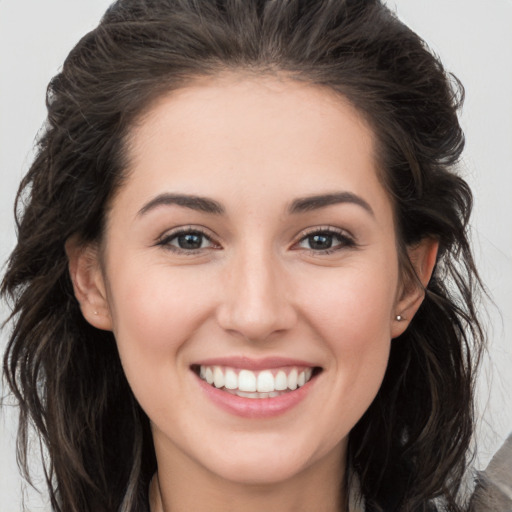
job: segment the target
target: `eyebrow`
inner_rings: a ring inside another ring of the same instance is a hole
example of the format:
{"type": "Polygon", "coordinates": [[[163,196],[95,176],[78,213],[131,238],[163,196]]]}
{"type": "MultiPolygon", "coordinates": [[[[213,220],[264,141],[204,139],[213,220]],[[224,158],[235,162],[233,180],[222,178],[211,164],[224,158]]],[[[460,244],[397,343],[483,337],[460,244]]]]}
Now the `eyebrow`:
{"type": "MultiPolygon", "coordinates": [[[[193,195],[164,193],[159,195],[147,203],[139,210],[138,215],[143,215],[160,206],[166,206],[175,205],[210,214],[221,215],[225,213],[224,207],[218,202],[209,198],[193,195]]],[[[316,195],[295,199],[291,204],[288,210],[290,214],[297,214],[324,208],[330,205],[348,203],[357,205],[361,207],[373,216],[375,215],[369,203],[360,197],[350,192],[339,192],[326,194],[316,195]]]]}
{"type": "Polygon", "coordinates": [[[164,193],[159,195],[147,203],[139,210],[138,215],[143,215],[160,206],[165,206],[176,205],[194,210],[211,214],[220,215],[225,213],[224,207],[218,202],[212,199],[193,195],[164,193]]]}
{"type": "Polygon", "coordinates": [[[357,205],[361,207],[373,216],[375,216],[374,212],[369,203],[359,196],[353,193],[352,192],[342,192],[317,195],[297,199],[292,202],[289,208],[289,213],[294,214],[306,212],[323,208],[331,205],[343,203],[348,203],[357,205]]]}

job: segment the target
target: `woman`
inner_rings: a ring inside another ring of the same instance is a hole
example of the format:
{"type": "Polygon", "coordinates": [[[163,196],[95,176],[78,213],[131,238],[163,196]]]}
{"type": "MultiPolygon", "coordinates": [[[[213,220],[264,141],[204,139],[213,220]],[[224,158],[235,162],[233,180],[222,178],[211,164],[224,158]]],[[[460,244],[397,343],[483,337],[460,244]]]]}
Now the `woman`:
{"type": "Polygon", "coordinates": [[[479,282],[465,233],[472,202],[468,186],[453,170],[464,144],[456,114],[462,91],[417,37],[378,2],[125,1],[115,3],[97,28],[81,40],[49,87],[48,125],[19,197],[26,204],[20,219],[19,239],[1,288],[14,299],[14,329],[5,358],[5,375],[21,407],[21,447],[31,420],[49,452],[48,485],[54,510],[283,510],[432,510],[435,498],[448,510],[461,511],[459,496],[473,426],[472,393],[474,373],[483,340],[472,297],[479,282]]]}

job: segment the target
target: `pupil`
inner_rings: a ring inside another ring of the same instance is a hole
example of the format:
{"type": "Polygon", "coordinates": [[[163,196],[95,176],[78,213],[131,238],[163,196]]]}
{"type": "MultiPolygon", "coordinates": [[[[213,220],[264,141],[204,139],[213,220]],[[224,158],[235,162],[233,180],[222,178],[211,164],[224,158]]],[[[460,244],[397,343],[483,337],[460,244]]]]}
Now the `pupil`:
{"type": "Polygon", "coordinates": [[[318,234],[310,237],[309,239],[310,247],[313,249],[318,249],[322,250],[324,249],[328,249],[332,247],[332,235],[318,234]]]}
{"type": "Polygon", "coordinates": [[[201,248],[202,242],[202,235],[197,233],[189,233],[187,234],[183,234],[178,237],[178,243],[180,248],[185,249],[196,249],[201,248]]]}

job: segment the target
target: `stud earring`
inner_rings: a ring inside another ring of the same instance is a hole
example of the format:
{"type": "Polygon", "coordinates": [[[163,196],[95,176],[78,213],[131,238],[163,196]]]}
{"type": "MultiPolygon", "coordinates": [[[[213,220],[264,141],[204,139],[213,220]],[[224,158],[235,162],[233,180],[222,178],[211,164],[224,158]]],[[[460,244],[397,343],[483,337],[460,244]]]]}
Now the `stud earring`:
{"type": "Polygon", "coordinates": [[[98,316],[98,311],[96,310],[94,310],[94,315],[97,316],[98,316]]]}
{"type": "Polygon", "coordinates": [[[401,315],[396,315],[396,321],[400,322],[401,321],[404,319],[401,315]]]}

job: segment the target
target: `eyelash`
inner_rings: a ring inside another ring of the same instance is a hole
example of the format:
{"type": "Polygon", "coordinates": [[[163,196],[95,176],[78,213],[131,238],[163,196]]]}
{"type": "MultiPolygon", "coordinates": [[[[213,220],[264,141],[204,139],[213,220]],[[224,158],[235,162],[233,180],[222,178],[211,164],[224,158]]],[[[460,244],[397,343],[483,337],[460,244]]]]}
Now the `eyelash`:
{"type": "Polygon", "coordinates": [[[208,241],[215,248],[221,247],[213,241],[212,237],[199,227],[191,226],[189,227],[181,228],[166,234],[160,238],[156,245],[161,246],[168,250],[178,254],[194,255],[206,248],[201,247],[193,249],[185,249],[177,246],[171,245],[171,242],[181,236],[188,235],[199,235],[208,241]]]}
{"type": "MultiPolygon", "coordinates": [[[[344,249],[356,248],[357,244],[353,237],[349,235],[344,231],[328,226],[324,227],[316,228],[302,232],[298,241],[293,244],[292,248],[301,249],[300,244],[315,236],[321,236],[334,237],[339,240],[339,244],[325,249],[301,248],[317,255],[328,255],[344,249]]],[[[207,248],[202,247],[189,249],[185,249],[171,244],[171,242],[178,239],[178,237],[186,235],[198,235],[206,239],[211,245],[209,248],[217,249],[221,247],[213,241],[211,236],[199,227],[189,226],[191,227],[181,228],[166,234],[159,239],[156,245],[164,248],[177,254],[194,255],[207,248]]]]}
{"type": "Polygon", "coordinates": [[[309,239],[314,236],[325,235],[329,237],[336,237],[340,243],[330,248],[317,250],[311,249],[305,249],[316,255],[328,255],[344,249],[356,248],[357,244],[354,238],[345,231],[328,226],[316,228],[305,231],[300,234],[300,238],[298,242],[294,244],[294,247],[309,239]]]}

